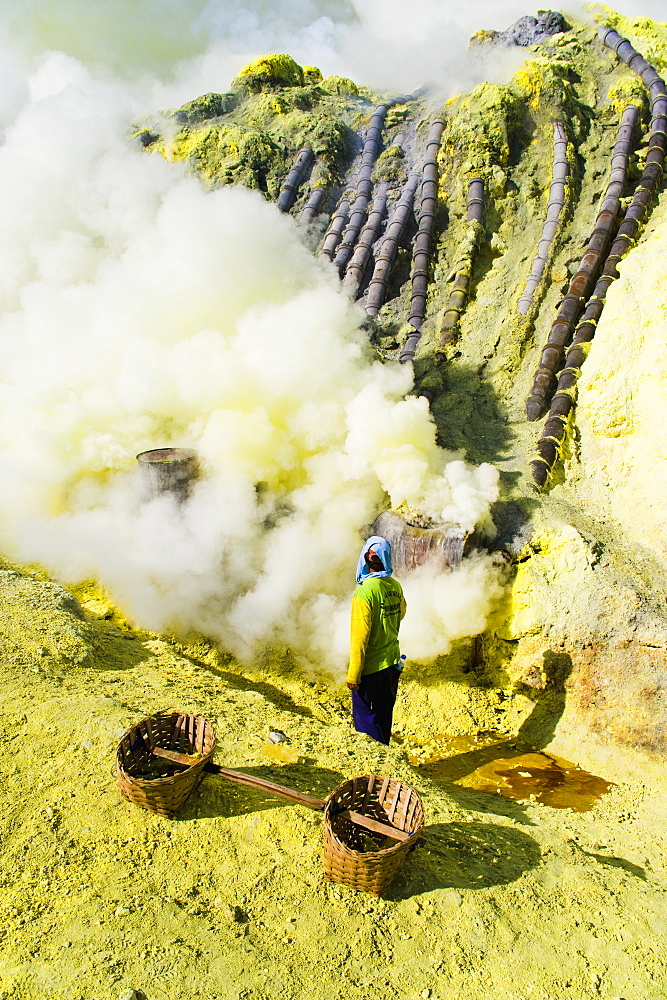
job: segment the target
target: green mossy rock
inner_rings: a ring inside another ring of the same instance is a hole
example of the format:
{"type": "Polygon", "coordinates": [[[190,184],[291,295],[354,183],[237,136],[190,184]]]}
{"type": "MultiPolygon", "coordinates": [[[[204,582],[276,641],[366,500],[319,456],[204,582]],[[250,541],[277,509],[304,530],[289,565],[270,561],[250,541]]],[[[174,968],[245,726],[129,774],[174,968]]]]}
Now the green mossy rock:
{"type": "Polygon", "coordinates": [[[233,111],[239,105],[239,98],[237,94],[232,92],[223,94],[213,93],[206,94],[184,105],[175,115],[176,119],[183,124],[193,124],[213,118],[225,115],[233,111]]]}
{"type": "Polygon", "coordinates": [[[303,66],[302,68],[304,76],[304,80],[306,84],[316,84],[321,83],[323,78],[320,69],[314,66],[303,66]]]}
{"type": "Polygon", "coordinates": [[[449,122],[443,147],[445,152],[469,163],[469,172],[476,173],[488,169],[494,163],[504,166],[509,163],[510,147],[522,122],[525,97],[522,93],[506,85],[484,83],[459,100],[454,114],[449,122]]]}
{"type": "Polygon", "coordinates": [[[303,86],[305,82],[303,69],[292,57],[286,54],[271,53],[258,59],[244,67],[233,81],[232,88],[241,88],[253,93],[258,93],[268,88],[303,86]]]}
{"type": "Polygon", "coordinates": [[[332,75],[325,78],[322,82],[323,89],[332,94],[336,94],[344,96],[351,95],[357,96],[359,93],[359,89],[353,81],[345,77],[332,75]]]}
{"type": "Polygon", "coordinates": [[[498,32],[494,30],[480,29],[471,36],[469,44],[471,48],[478,46],[492,46],[497,38],[498,32]]]}
{"type": "Polygon", "coordinates": [[[373,176],[374,183],[378,183],[384,181],[394,186],[403,183],[407,177],[407,172],[404,152],[400,146],[395,145],[389,147],[381,153],[377,160],[373,176]]]}
{"type": "Polygon", "coordinates": [[[238,184],[261,191],[270,199],[276,198],[299,150],[306,146],[312,149],[315,159],[309,180],[310,188],[339,182],[351,160],[354,148],[354,127],[372,112],[372,102],[361,95],[353,81],[340,77],[330,77],[325,80],[317,67],[302,68],[289,55],[270,54],[246,66],[235,79],[230,92],[205,94],[166,114],[181,127],[175,135],[158,135],[158,124],[153,122],[133,133],[143,145],[159,151],[169,160],[185,161],[211,186],[238,184]]]}
{"type": "Polygon", "coordinates": [[[174,159],[187,159],[212,184],[239,183],[251,189],[257,189],[275,194],[275,177],[282,172],[284,161],[283,151],[265,131],[259,129],[247,130],[233,124],[226,125],[208,124],[205,128],[181,133],[175,141],[172,153],[174,159]]]}

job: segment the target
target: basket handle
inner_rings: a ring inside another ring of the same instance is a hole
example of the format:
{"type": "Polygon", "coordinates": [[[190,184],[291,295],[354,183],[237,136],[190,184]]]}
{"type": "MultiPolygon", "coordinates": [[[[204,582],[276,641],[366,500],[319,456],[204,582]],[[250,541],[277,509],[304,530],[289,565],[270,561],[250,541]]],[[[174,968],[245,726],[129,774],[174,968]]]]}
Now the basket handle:
{"type": "Polygon", "coordinates": [[[360,826],[375,833],[382,834],[393,839],[403,842],[408,841],[412,835],[388,824],[380,822],[355,811],[349,810],[344,810],[333,814],[338,817],[349,820],[355,825],[360,826]]]}

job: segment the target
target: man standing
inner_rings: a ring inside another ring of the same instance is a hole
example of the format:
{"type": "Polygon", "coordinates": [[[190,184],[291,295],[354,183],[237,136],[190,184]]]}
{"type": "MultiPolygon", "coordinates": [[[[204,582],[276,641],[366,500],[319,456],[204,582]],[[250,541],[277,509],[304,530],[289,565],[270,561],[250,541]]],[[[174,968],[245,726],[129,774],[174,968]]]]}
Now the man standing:
{"type": "Polygon", "coordinates": [[[347,684],[352,693],[353,722],[356,730],[367,734],[378,741],[389,745],[393,711],[397,693],[401,664],[398,631],[406,610],[406,604],[400,583],[392,578],[391,547],[387,540],[379,536],[371,536],[365,543],[358,562],[356,579],[358,585],[352,598],[350,657],[347,684]]]}

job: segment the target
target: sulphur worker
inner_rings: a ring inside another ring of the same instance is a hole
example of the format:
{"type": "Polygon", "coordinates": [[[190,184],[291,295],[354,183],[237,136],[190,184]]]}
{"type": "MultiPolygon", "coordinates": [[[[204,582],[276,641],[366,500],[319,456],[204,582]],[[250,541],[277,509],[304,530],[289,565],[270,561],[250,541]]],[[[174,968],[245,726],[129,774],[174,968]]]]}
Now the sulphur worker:
{"type": "Polygon", "coordinates": [[[371,536],[363,546],[357,568],[356,580],[358,585],[352,599],[351,622],[350,661],[346,684],[351,691],[354,728],[385,744],[390,743],[393,710],[397,694],[401,663],[398,635],[401,621],[405,615],[406,603],[400,583],[392,577],[391,547],[387,540],[379,536],[371,536]]]}

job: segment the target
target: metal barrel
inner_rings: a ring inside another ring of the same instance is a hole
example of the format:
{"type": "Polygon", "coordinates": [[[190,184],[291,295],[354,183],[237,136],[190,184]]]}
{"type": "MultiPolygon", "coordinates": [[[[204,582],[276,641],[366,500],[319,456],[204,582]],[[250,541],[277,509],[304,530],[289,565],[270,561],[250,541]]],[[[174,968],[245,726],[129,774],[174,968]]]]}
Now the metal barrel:
{"type": "Polygon", "coordinates": [[[451,524],[442,524],[432,528],[424,528],[407,523],[402,516],[390,511],[385,511],[378,516],[372,526],[371,532],[387,539],[391,546],[393,567],[398,577],[419,567],[428,564],[443,573],[458,566],[463,559],[465,543],[469,533],[459,525],[451,524]]]}
{"type": "Polygon", "coordinates": [[[154,498],[167,493],[173,494],[180,502],[187,499],[192,482],[196,479],[199,471],[199,463],[196,451],[183,448],[163,448],[145,451],[136,456],[148,494],[154,498]]]}

